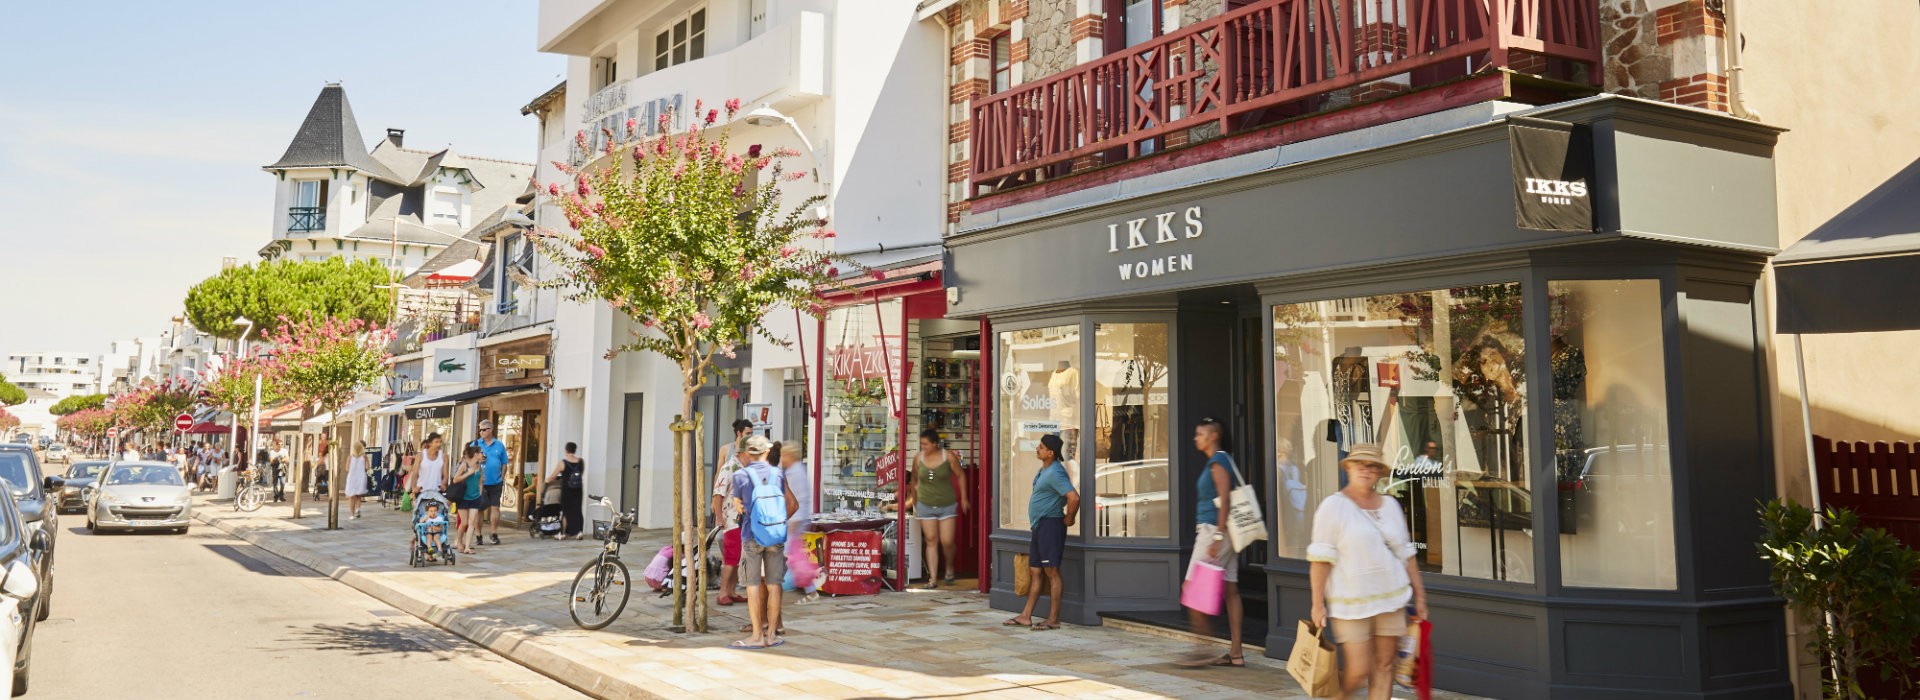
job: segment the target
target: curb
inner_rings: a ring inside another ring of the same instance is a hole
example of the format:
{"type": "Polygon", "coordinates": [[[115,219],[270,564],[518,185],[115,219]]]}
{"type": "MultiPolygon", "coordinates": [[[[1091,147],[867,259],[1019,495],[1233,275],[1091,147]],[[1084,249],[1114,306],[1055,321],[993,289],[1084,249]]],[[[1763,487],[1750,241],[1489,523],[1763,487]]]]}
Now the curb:
{"type": "Polygon", "coordinates": [[[501,621],[461,608],[433,603],[405,593],[374,576],[300,546],[278,543],[255,529],[228,522],[233,519],[209,515],[204,509],[196,508],[193,515],[195,520],[223,531],[350,587],[582,693],[601,698],[645,700],[669,700],[666,696],[575,661],[562,651],[549,648],[538,642],[537,638],[501,621]]]}

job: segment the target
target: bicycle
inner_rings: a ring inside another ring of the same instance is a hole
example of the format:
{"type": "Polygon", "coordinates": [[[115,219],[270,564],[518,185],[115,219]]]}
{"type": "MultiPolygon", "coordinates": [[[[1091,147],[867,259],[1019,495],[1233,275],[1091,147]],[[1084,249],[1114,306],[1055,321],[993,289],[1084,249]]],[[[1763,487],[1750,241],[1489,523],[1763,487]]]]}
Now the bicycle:
{"type": "MultiPolygon", "coordinates": [[[[632,529],[638,523],[636,510],[617,513],[614,521],[595,519],[592,523],[593,538],[605,542],[601,552],[581,569],[574,581],[570,592],[569,613],[575,623],[584,629],[599,630],[611,624],[625,608],[631,592],[629,571],[620,558],[620,546],[628,542],[632,529]]],[[[613,513],[614,508],[610,499],[599,496],[587,496],[591,500],[613,513]]]]}
{"type": "Polygon", "coordinates": [[[235,495],[234,506],[237,511],[244,512],[251,512],[259,509],[269,495],[268,487],[260,481],[258,470],[249,469],[242,472],[243,481],[235,495]]]}

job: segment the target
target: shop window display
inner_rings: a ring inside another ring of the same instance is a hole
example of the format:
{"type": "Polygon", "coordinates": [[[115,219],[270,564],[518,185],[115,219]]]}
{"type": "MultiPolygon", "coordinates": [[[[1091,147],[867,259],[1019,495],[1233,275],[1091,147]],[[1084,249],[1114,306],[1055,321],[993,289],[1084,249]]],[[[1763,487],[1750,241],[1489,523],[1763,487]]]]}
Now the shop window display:
{"type": "Polygon", "coordinates": [[[895,417],[905,410],[898,388],[903,378],[902,334],[905,328],[900,301],[833,308],[826,317],[822,341],[826,355],[821,465],[819,511],[827,513],[883,517],[882,507],[897,500],[898,482],[904,461],[900,446],[900,422],[895,417]]]}
{"type": "Polygon", "coordinates": [[[1550,285],[1551,351],[1555,471],[1558,483],[1563,581],[1566,586],[1671,590],[1676,586],[1672,477],[1667,422],[1660,287],[1656,280],[1551,281],[1550,285]]]}
{"type": "Polygon", "coordinates": [[[1094,412],[1095,508],[1091,518],[1097,537],[1164,538],[1170,534],[1169,484],[1170,378],[1168,325],[1163,323],[1096,324],[1094,331],[1094,412]]]}
{"type": "Polygon", "coordinates": [[[1379,442],[1394,467],[1385,488],[1407,514],[1423,571],[1523,583],[1533,582],[1533,498],[1526,460],[1526,386],[1521,284],[1502,284],[1280,305],[1273,308],[1276,439],[1276,545],[1281,556],[1304,558],[1312,520],[1320,501],[1341,487],[1340,459],[1353,444],[1379,442]]]}
{"type": "MultiPolygon", "coordinates": [[[[1000,404],[999,527],[1024,531],[1032,526],[1027,518],[1027,506],[1035,476],[1042,465],[1034,453],[1042,435],[1059,434],[1064,442],[1063,460],[1078,489],[1078,439],[1081,428],[1079,355],[1081,334],[1078,324],[1001,332],[999,336],[997,362],[1000,404]]],[[[1080,532],[1078,520],[1068,531],[1073,534],[1080,532]]]]}

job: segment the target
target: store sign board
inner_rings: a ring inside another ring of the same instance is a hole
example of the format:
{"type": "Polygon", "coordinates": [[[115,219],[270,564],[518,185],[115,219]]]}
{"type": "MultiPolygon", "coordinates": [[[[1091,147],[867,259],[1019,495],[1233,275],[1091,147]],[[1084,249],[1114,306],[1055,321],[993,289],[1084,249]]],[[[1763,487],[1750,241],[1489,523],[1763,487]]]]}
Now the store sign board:
{"type": "Polygon", "coordinates": [[[901,453],[897,450],[889,450],[877,459],[874,467],[877,483],[876,488],[886,488],[899,482],[901,475],[903,464],[901,453]]]}
{"type": "Polygon", "coordinates": [[[547,366],[547,355],[499,355],[494,358],[493,365],[499,368],[529,370],[545,370],[547,366]]]}
{"type": "Polygon", "coordinates": [[[883,584],[881,573],[882,534],[877,530],[827,532],[825,549],[826,569],[826,580],[819,590],[830,595],[870,595],[879,593],[883,584]]]}
{"type": "Polygon", "coordinates": [[[435,349],[431,376],[434,383],[453,383],[474,381],[477,351],[473,349],[435,349]]]}
{"type": "Polygon", "coordinates": [[[1378,386],[1385,388],[1397,388],[1401,386],[1400,371],[1400,365],[1395,362],[1382,362],[1376,364],[1376,378],[1378,386]]]}
{"type": "Polygon", "coordinates": [[[753,432],[771,438],[772,423],[771,418],[771,404],[761,403],[748,403],[743,405],[743,417],[753,422],[753,432]]]}
{"type": "Polygon", "coordinates": [[[397,399],[406,399],[416,397],[422,393],[424,383],[421,376],[424,366],[423,361],[410,361],[396,364],[390,371],[386,378],[387,384],[387,397],[397,399]]]}
{"type": "Polygon", "coordinates": [[[1593,170],[1593,153],[1589,128],[1568,123],[1537,119],[1509,117],[1509,126],[1516,210],[1516,224],[1519,228],[1548,231],[1588,232],[1594,230],[1593,206],[1588,192],[1593,170]]]}
{"type": "Polygon", "coordinates": [[[889,357],[888,350],[898,350],[898,342],[889,337],[883,345],[864,344],[831,347],[829,351],[828,366],[833,378],[858,380],[877,379],[891,381],[895,367],[899,362],[897,357],[889,357]]]}
{"type": "Polygon", "coordinates": [[[409,420],[447,419],[451,417],[453,408],[450,404],[441,406],[423,407],[410,407],[406,409],[406,415],[409,420]]]}

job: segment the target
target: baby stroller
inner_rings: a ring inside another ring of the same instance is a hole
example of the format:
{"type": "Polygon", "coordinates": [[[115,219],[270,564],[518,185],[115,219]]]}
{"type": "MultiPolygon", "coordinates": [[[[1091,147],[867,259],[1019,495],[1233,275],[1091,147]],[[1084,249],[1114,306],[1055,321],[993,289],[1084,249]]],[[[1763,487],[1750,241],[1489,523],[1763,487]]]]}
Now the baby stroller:
{"type": "Polygon", "coordinates": [[[438,492],[424,492],[416,500],[412,521],[413,527],[410,533],[410,566],[420,567],[435,563],[451,565],[456,564],[456,553],[450,544],[453,536],[453,518],[450,505],[438,492]],[[436,507],[441,522],[438,533],[422,533],[422,526],[429,507],[436,507]],[[437,534],[438,541],[430,544],[426,540],[434,540],[437,534]]]}
{"type": "Polygon", "coordinates": [[[531,511],[528,518],[528,532],[533,539],[553,539],[561,536],[563,525],[563,507],[561,503],[561,488],[557,483],[543,487],[539,503],[531,511]]]}

